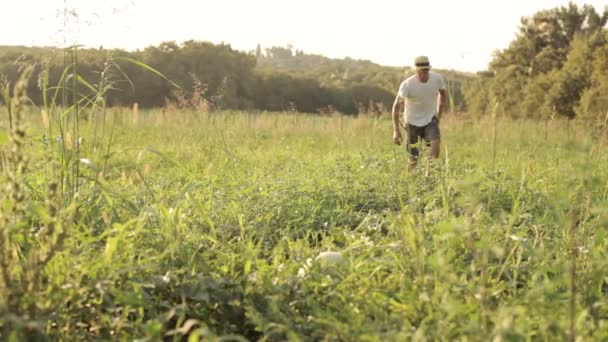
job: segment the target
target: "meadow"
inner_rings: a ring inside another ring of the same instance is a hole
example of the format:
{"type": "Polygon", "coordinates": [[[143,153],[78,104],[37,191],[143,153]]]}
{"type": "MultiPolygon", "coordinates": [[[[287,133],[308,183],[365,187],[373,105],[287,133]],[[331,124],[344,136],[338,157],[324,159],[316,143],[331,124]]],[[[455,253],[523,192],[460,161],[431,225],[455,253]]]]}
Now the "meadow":
{"type": "Polygon", "coordinates": [[[0,338],[4,340],[271,341],[388,341],[463,340],[474,341],[575,340],[608,340],[608,186],[605,129],[589,130],[589,124],[578,120],[541,122],[492,117],[475,120],[467,116],[447,116],[442,122],[442,151],[426,176],[423,165],[406,173],[406,152],[391,142],[392,128],[388,113],[381,117],[228,111],[207,113],[192,110],[96,108],[68,117],[25,106],[8,121],[7,108],[0,109],[3,186],[0,201],[1,255],[0,338]]]}

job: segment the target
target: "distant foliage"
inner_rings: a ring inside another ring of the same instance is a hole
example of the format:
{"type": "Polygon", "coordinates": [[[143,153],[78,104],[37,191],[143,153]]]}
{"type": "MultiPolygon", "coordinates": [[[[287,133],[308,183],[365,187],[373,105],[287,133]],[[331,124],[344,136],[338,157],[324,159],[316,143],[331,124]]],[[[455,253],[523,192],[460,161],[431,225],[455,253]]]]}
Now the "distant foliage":
{"type": "MultiPolygon", "coordinates": [[[[118,65],[111,75],[105,75],[113,84],[106,94],[106,100],[109,106],[131,106],[135,101],[143,108],[164,106],[171,102],[180,107],[187,102],[205,103],[204,108],[215,109],[251,109],[277,111],[290,110],[315,113],[330,107],[341,113],[354,114],[374,108],[390,108],[400,82],[414,72],[407,68],[381,66],[368,61],[346,59],[332,59],[319,55],[307,54],[290,46],[265,48],[260,47],[248,53],[233,50],[230,45],[196,41],[187,41],[183,43],[166,42],[133,52],[119,50],[93,49],[80,49],[77,64],[78,73],[93,86],[108,65],[118,65]],[[138,66],[123,59],[136,60],[153,68],[167,78],[161,78],[158,74],[145,72],[138,66]],[[181,89],[174,86],[168,80],[175,82],[181,89]],[[196,98],[204,94],[203,100],[196,98]]],[[[64,69],[64,53],[61,49],[0,46],[0,72],[12,83],[17,80],[20,67],[26,62],[36,64],[35,74],[41,74],[43,70],[48,69],[48,84],[57,84],[64,69]]],[[[450,71],[440,71],[448,82],[453,110],[462,110],[464,106],[464,97],[460,88],[463,81],[468,75],[450,71]]],[[[28,92],[34,103],[41,104],[43,96],[39,82],[34,78],[30,81],[28,92]]]]}
{"type": "MultiPolygon", "coordinates": [[[[355,60],[351,58],[333,59],[313,54],[307,54],[300,50],[293,50],[292,46],[267,48],[263,54],[259,49],[255,53],[257,60],[257,69],[265,73],[273,74],[277,72],[287,73],[292,76],[313,79],[332,94],[333,98],[332,104],[345,113],[359,112],[362,106],[368,106],[369,102],[381,103],[388,108],[392,105],[397,89],[402,81],[414,73],[410,67],[393,67],[383,66],[364,60],[355,60]]],[[[473,77],[469,74],[450,70],[436,70],[445,78],[451,98],[452,111],[462,111],[465,107],[462,84],[473,77]]],[[[408,65],[408,61],[404,61],[404,65],[408,65]]]]}
{"type": "Polygon", "coordinates": [[[608,109],[608,100],[605,94],[608,70],[606,66],[608,41],[608,32],[606,25],[608,18],[608,6],[601,15],[590,5],[579,7],[571,2],[570,5],[541,11],[530,17],[523,18],[517,36],[505,50],[497,51],[485,76],[468,82],[464,90],[470,111],[483,114],[485,110],[483,98],[496,98],[507,115],[514,117],[546,118],[559,116],[571,118],[577,117],[604,118],[608,109]]]}

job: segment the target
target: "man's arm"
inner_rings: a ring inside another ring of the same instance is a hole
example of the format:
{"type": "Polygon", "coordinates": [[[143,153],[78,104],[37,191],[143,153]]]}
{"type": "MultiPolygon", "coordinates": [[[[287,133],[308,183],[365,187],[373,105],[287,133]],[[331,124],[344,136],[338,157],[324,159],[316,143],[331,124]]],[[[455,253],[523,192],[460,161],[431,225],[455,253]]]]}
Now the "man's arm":
{"type": "Polygon", "coordinates": [[[445,89],[439,89],[439,96],[437,114],[437,118],[440,119],[445,109],[446,104],[447,100],[447,96],[446,91],[445,89]]]}
{"type": "Polygon", "coordinates": [[[400,114],[403,113],[404,103],[404,99],[398,95],[397,95],[394,102],[392,109],[393,133],[393,140],[395,144],[400,145],[402,140],[400,128],[400,114]]]}

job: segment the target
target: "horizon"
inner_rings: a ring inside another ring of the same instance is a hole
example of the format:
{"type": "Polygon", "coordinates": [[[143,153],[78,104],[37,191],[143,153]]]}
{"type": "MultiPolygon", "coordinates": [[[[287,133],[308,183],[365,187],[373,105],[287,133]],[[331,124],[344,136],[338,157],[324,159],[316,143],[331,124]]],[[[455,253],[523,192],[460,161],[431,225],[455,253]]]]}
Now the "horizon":
{"type": "MultiPolygon", "coordinates": [[[[412,66],[404,65],[397,65],[399,66],[381,64],[367,59],[355,58],[348,56],[342,58],[336,57],[330,57],[325,55],[313,53],[309,53],[293,46],[292,51],[294,58],[295,56],[295,51],[298,50],[302,51],[305,55],[312,56],[318,56],[332,60],[344,60],[349,59],[360,62],[369,62],[383,67],[396,68],[412,68],[412,66]]],[[[127,52],[133,52],[142,51],[147,48],[152,47],[157,47],[163,43],[168,43],[172,42],[181,45],[189,40],[184,41],[171,41],[161,42],[155,45],[150,45],[143,48],[130,49],[116,48],[107,48],[103,46],[98,47],[88,46],[82,46],[86,49],[98,49],[100,48],[106,50],[121,50],[127,52]]],[[[47,45],[10,45],[0,44],[0,47],[19,47],[30,48],[53,49],[61,49],[64,47],[47,45]]],[[[246,51],[235,49],[230,43],[224,42],[216,43],[203,40],[198,41],[199,42],[210,43],[216,45],[224,44],[231,47],[235,51],[248,54],[255,53],[255,49],[246,51]]],[[[460,70],[439,68],[433,66],[432,69],[438,70],[451,71],[463,73],[475,73],[475,71],[464,71],[460,70]]],[[[276,47],[289,48],[285,46],[271,46],[267,48],[276,47]]],[[[261,46],[263,54],[265,55],[264,46],[261,46]]],[[[484,70],[480,70],[479,72],[486,71],[484,70]]]]}
{"type": "Polygon", "coordinates": [[[179,44],[191,40],[230,45],[235,50],[246,52],[254,50],[259,43],[262,48],[290,46],[311,55],[319,55],[329,58],[363,60],[387,67],[409,67],[416,55],[428,55],[435,69],[474,72],[487,70],[494,52],[506,48],[516,36],[522,18],[531,16],[539,11],[567,5],[570,1],[578,6],[591,5],[600,13],[607,5],[600,0],[578,1],[546,0],[534,1],[517,0],[495,3],[473,0],[456,3],[440,0],[432,7],[444,10],[429,12],[426,4],[392,4],[387,0],[378,0],[373,7],[361,3],[353,4],[340,0],[324,3],[320,0],[312,0],[304,6],[298,3],[276,0],[262,0],[257,3],[229,0],[219,3],[202,3],[185,0],[173,0],[171,8],[154,3],[144,3],[139,0],[106,0],[102,6],[91,0],[72,1],[64,0],[52,0],[34,4],[34,0],[23,0],[9,5],[9,10],[15,14],[0,23],[0,28],[13,33],[0,38],[0,45],[16,46],[59,47],[77,45],[134,51],[172,41],[179,44]],[[33,17],[38,17],[38,26],[24,26],[23,22],[31,22],[33,17]]]}

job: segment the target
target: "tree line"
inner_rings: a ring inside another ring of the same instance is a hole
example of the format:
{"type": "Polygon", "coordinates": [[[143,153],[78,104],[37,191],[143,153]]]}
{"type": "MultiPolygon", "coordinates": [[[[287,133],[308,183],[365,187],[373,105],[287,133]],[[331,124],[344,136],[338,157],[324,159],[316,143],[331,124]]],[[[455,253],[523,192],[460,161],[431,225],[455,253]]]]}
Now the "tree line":
{"type": "MultiPolygon", "coordinates": [[[[79,48],[77,52],[54,48],[14,46],[0,46],[0,72],[10,83],[18,79],[20,69],[26,63],[34,64],[39,78],[30,80],[29,93],[34,103],[39,104],[44,100],[42,88],[47,88],[47,99],[51,98],[56,86],[73,87],[69,81],[74,72],[79,75],[80,91],[103,87],[104,99],[109,106],[130,106],[136,101],[140,107],[156,107],[170,104],[198,106],[202,104],[208,109],[237,109],[279,111],[297,110],[303,112],[339,112],[347,114],[366,112],[382,113],[389,110],[400,82],[414,72],[407,67],[402,68],[381,66],[371,62],[349,58],[333,59],[296,50],[291,47],[274,47],[246,52],[234,50],[230,45],[196,41],[187,41],[182,43],[166,42],[135,51],[79,48]],[[48,87],[42,86],[44,77],[48,87]]],[[[464,97],[460,86],[469,75],[453,71],[441,71],[447,76],[453,95],[453,109],[464,110],[464,97]]],[[[59,97],[58,101],[70,101],[59,97]]]]}
{"type": "MultiPolygon", "coordinates": [[[[41,77],[31,79],[28,91],[34,103],[42,104],[45,88],[49,99],[58,85],[70,89],[69,79],[76,73],[83,92],[101,88],[105,103],[111,106],[130,106],[136,102],[143,108],[173,105],[211,109],[225,109],[314,112],[354,114],[364,112],[384,113],[389,110],[400,82],[414,72],[408,67],[390,67],[352,58],[332,59],[295,49],[291,46],[261,48],[246,52],[234,50],[230,45],[190,40],[182,43],[168,42],[134,51],[78,48],[77,52],[48,47],[0,46],[0,73],[6,82],[14,83],[18,78],[20,69],[27,63],[36,65],[35,73],[41,77]]],[[[451,111],[465,111],[474,117],[499,111],[504,115],[517,118],[590,117],[605,117],[608,108],[608,32],[605,27],[608,20],[608,7],[600,14],[590,5],[579,6],[571,4],[543,11],[522,19],[515,38],[506,49],[496,51],[487,70],[472,74],[450,70],[439,70],[447,80],[451,111]]],[[[57,101],[71,101],[64,97],[57,101]]]]}
{"type": "Polygon", "coordinates": [[[496,52],[489,66],[489,70],[478,73],[476,78],[469,80],[463,87],[468,111],[480,115],[496,112],[512,117],[521,118],[538,118],[543,119],[559,117],[604,119],[608,113],[608,30],[605,28],[608,20],[608,6],[599,14],[592,5],[578,6],[570,2],[568,5],[538,12],[532,16],[522,18],[516,37],[507,48],[496,52]]]}

